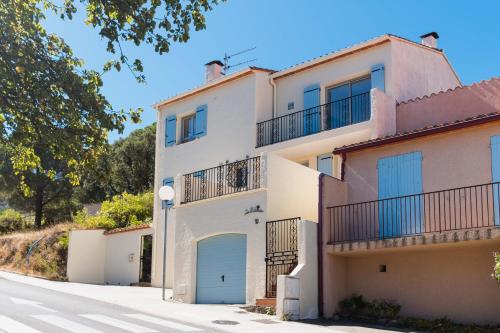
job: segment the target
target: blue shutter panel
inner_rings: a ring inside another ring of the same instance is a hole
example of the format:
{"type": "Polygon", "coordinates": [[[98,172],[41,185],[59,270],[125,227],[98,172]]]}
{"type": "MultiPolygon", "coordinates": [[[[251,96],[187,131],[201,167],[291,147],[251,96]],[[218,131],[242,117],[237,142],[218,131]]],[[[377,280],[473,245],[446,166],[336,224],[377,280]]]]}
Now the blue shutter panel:
{"type": "MultiPolygon", "coordinates": [[[[164,179],[162,183],[163,183],[163,186],[169,186],[173,188],[174,186],[174,179],[173,177],[169,177],[169,178],[164,179]]],[[[169,200],[167,201],[162,201],[162,209],[169,208],[173,206],[174,204],[173,200],[169,200]]]]}
{"type": "Polygon", "coordinates": [[[167,147],[175,145],[176,141],[176,115],[172,115],[172,116],[167,117],[165,127],[165,146],[167,147]]]}
{"type": "Polygon", "coordinates": [[[331,176],[333,176],[332,171],[333,173],[333,169],[332,162],[333,158],[331,154],[329,153],[330,154],[325,154],[317,156],[317,170],[322,173],[331,176]]]}
{"type": "Polygon", "coordinates": [[[494,206],[494,223],[496,226],[500,226],[500,204],[499,206],[500,198],[500,184],[497,183],[500,182],[500,135],[491,137],[491,158],[492,180],[493,184],[492,186],[494,206]]]}
{"type": "Polygon", "coordinates": [[[321,131],[321,114],[319,104],[320,106],[320,87],[318,83],[313,85],[309,86],[304,89],[303,104],[304,111],[303,120],[303,131],[304,135],[312,134],[321,131]]]}
{"type": "Polygon", "coordinates": [[[385,92],[385,68],[383,64],[377,64],[379,65],[374,65],[371,70],[371,88],[377,88],[380,90],[385,92]]]}
{"type": "Polygon", "coordinates": [[[398,237],[402,235],[409,235],[421,233],[423,228],[422,224],[423,218],[423,204],[421,196],[411,196],[409,195],[421,194],[423,190],[422,177],[422,155],[420,151],[411,153],[383,158],[378,161],[378,187],[379,203],[379,233],[381,238],[398,237]]]}
{"type": "Polygon", "coordinates": [[[195,126],[195,136],[198,138],[206,135],[207,129],[207,105],[203,105],[203,106],[198,107],[196,111],[195,126]]]}

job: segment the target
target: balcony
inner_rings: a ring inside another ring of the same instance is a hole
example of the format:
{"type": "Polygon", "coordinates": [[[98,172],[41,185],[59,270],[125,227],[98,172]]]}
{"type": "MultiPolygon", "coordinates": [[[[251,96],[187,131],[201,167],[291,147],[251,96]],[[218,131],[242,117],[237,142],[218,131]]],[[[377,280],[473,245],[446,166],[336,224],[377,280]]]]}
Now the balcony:
{"type": "Polygon", "coordinates": [[[215,167],[186,174],[182,176],[183,199],[182,204],[218,197],[259,189],[261,185],[260,156],[222,165],[215,167]]]}
{"type": "Polygon", "coordinates": [[[371,112],[370,92],[368,92],[347,98],[335,101],[312,108],[296,112],[262,122],[257,123],[257,148],[318,133],[324,131],[347,126],[369,120],[371,112]]]}
{"type": "MultiPolygon", "coordinates": [[[[500,226],[500,183],[485,184],[391,198],[331,207],[327,207],[328,213],[327,230],[330,244],[334,245],[348,243],[391,239],[420,236],[429,236],[448,233],[454,241],[458,240],[460,231],[475,230],[476,238],[480,238],[480,232],[486,231],[486,237],[491,239],[491,230],[500,226]]],[[[467,233],[462,233],[460,237],[468,238],[467,233]]],[[[443,241],[448,241],[445,236],[443,241]]]]}

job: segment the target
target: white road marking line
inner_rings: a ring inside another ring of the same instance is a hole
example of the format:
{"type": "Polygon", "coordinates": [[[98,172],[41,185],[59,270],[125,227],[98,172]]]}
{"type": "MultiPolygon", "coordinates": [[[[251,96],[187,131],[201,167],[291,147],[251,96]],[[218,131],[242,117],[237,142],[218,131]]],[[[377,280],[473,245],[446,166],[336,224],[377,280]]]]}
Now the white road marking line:
{"type": "Polygon", "coordinates": [[[20,305],[27,305],[35,307],[46,311],[55,313],[57,311],[41,305],[43,303],[35,301],[24,299],[19,298],[11,297],[11,301],[15,304],[20,305]]]}
{"type": "Polygon", "coordinates": [[[66,330],[73,333],[102,333],[101,331],[97,330],[85,325],[54,315],[33,315],[32,317],[36,318],[49,324],[66,330]]]}
{"type": "Polygon", "coordinates": [[[43,333],[40,331],[32,328],[24,324],[3,315],[0,315],[0,330],[9,333],[43,333]]]}
{"type": "Polygon", "coordinates": [[[176,316],[179,316],[187,318],[195,318],[199,320],[205,320],[210,322],[214,320],[214,318],[212,317],[201,315],[195,314],[197,313],[181,312],[177,312],[173,314],[176,316]]]}
{"type": "Polygon", "coordinates": [[[96,321],[101,323],[119,328],[130,332],[137,333],[153,333],[159,331],[152,329],[131,323],[103,315],[95,314],[85,314],[83,315],[79,315],[85,318],[96,321]]]}
{"type": "Polygon", "coordinates": [[[124,314],[124,316],[126,316],[135,319],[144,321],[158,325],[182,331],[191,332],[198,331],[202,331],[202,329],[197,328],[186,325],[155,317],[147,315],[141,314],[124,314]]]}

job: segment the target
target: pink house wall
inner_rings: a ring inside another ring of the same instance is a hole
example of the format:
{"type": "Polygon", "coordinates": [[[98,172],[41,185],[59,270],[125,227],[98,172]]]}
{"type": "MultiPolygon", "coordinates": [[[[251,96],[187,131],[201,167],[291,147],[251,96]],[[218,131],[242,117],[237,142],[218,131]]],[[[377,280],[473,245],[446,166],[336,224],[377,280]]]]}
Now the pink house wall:
{"type": "Polygon", "coordinates": [[[402,132],[442,123],[465,119],[472,116],[500,111],[500,78],[494,78],[469,86],[458,88],[437,94],[398,104],[396,108],[396,122],[397,132],[402,132]]]}

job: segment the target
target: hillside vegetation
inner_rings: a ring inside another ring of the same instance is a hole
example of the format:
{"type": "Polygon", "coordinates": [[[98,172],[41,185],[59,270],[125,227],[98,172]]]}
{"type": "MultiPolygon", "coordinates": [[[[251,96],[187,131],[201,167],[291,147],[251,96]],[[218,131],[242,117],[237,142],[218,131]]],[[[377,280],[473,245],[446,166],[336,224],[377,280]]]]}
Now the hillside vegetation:
{"type": "Polygon", "coordinates": [[[0,269],[32,275],[39,276],[55,280],[67,280],[66,271],[68,240],[68,230],[76,226],[73,224],[60,224],[55,226],[38,231],[12,233],[8,235],[0,236],[0,269]],[[36,241],[37,243],[33,248],[32,253],[27,261],[27,254],[30,248],[36,241]]]}

